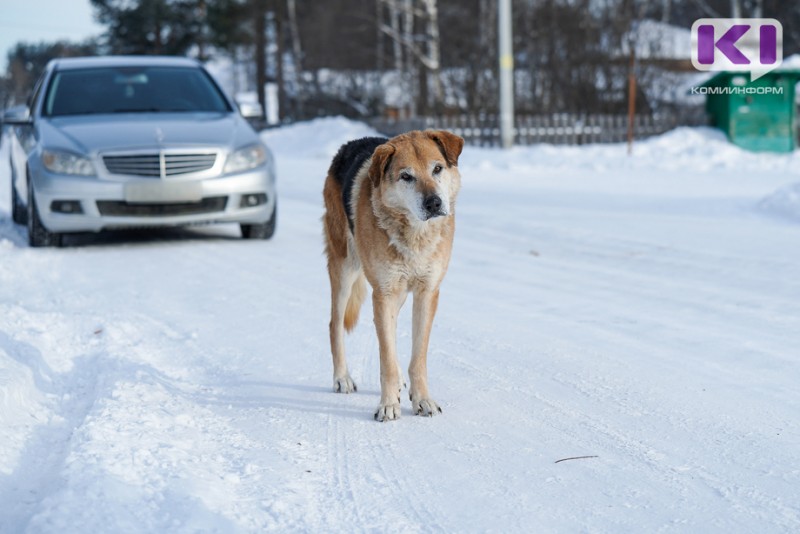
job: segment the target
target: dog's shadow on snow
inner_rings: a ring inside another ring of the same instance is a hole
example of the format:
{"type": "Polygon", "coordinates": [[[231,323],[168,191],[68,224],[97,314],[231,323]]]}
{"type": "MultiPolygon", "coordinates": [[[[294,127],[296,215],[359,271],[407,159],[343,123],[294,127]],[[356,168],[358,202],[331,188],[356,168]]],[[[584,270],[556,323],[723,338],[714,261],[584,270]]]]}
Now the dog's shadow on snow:
{"type": "Polygon", "coordinates": [[[380,397],[380,392],[376,391],[359,389],[357,393],[349,394],[337,394],[329,387],[298,383],[283,383],[271,381],[246,380],[224,384],[223,391],[232,393],[217,395],[205,400],[213,404],[229,405],[239,408],[261,408],[294,411],[317,414],[333,415],[361,420],[373,420],[373,405],[380,397]],[[365,407],[364,399],[368,399],[369,407],[365,407]]]}

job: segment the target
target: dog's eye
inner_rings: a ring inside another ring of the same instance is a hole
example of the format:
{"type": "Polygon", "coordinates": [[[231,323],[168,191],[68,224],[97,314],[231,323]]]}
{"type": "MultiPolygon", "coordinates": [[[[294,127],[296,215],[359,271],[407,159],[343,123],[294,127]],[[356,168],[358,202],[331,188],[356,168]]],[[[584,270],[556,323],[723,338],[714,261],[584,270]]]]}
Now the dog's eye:
{"type": "Polygon", "coordinates": [[[439,174],[442,170],[442,166],[440,165],[436,165],[433,170],[433,174],[439,174]]]}
{"type": "Polygon", "coordinates": [[[400,174],[400,179],[406,182],[413,182],[415,178],[414,177],[414,176],[406,172],[404,172],[400,174]]]}

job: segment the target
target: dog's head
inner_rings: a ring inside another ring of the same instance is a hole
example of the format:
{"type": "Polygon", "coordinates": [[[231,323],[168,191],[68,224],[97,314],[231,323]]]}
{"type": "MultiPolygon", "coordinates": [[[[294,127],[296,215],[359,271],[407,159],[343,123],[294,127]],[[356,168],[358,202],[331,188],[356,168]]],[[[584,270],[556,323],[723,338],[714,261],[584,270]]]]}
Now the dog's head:
{"type": "Polygon", "coordinates": [[[424,222],[437,217],[447,216],[453,213],[456,196],[460,188],[460,176],[457,165],[464,142],[462,138],[447,131],[431,130],[410,132],[393,138],[376,148],[373,154],[369,175],[383,205],[390,209],[404,213],[412,221],[424,222]]]}

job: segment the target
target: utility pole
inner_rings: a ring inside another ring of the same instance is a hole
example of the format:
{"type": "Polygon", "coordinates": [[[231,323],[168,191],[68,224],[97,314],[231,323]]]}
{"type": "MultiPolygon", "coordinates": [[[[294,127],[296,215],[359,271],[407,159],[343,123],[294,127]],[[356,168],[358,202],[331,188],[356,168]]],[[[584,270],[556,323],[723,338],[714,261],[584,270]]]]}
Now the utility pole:
{"type": "Polygon", "coordinates": [[[499,79],[500,91],[499,97],[500,103],[500,121],[501,143],[503,148],[511,148],[514,143],[514,97],[513,80],[514,62],[513,58],[511,0],[498,0],[499,67],[500,73],[499,79]]]}

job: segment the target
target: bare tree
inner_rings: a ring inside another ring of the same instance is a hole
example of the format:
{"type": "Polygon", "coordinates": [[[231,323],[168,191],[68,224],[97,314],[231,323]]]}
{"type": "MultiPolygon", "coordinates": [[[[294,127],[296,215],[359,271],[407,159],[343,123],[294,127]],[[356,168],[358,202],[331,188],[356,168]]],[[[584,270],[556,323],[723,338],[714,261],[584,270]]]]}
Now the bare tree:
{"type": "Polygon", "coordinates": [[[403,44],[401,35],[400,12],[398,5],[398,0],[385,0],[389,7],[389,13],[391,26],[389,31],[384,30],[392,39],[394,63],[395,70],[399,73],[404,72],[403,53],[403,44]]]}
{"type": "Polygon", "coordinates": [[[662,12],[661,21],[665,23],[669,23],[670,19],[672,3],[672,0],[662,0],[662,12]]]}
{"type": "MultiPolygon", "coordinates": [[[[438,20],[438,8],[436,0],[422,0],[426,16],[425,17],[426,22],[427,62],[426,66],[427,72],[422,81],[423,86],[427,88],[432,84],[432,108],[436,113],[441,112],[443,100],[443,91],[441,77],[440,46],[440,42],[438,20]]],[[[422,104],[429,105],[428,98],[424,98],[422,104]]]]}
{"type": "Polygon", "coordinates": [[[266,71],[266,30],[267,0],[255,0],[252,6],[253,11],[252,15],[255,22],[255,38],[254,42],[255,50],[256,76],[256,89],[259,102],[263,110],[266,110],[266,99],[265,88],[267,80],[266,71]]]}
{"type": "Polygon", "coordinates": [[[418,109],[424,113],[432,109],[438,110],[442,107],[443,91],[441,80],[441,59],[437,0],[375,0],[388,8],[388,23],[383,18],[385,10],[377,9],[379,18],[376,22],[380,31],[390,39],[392,43],[395,70],[403,80],[404,91],[410,96],[408,114],[414,116],[418,109]]]}
{"type": "Polygon", "coordinates": [[[414,48],[414,23],[413,0],[403,0],[402,5],[403,19],[402,32],[402,42],[405,48],[405,52],[404,56],[405,62],[403,75],[406,80],[406,86],[409,90],[409,95],[412,95],[409,101],[409,107],[408,111],[410,116],[417,116],[417,89],[420,85],[414,81],[417,79],[417,66],[415,61],[414,48]]]}

